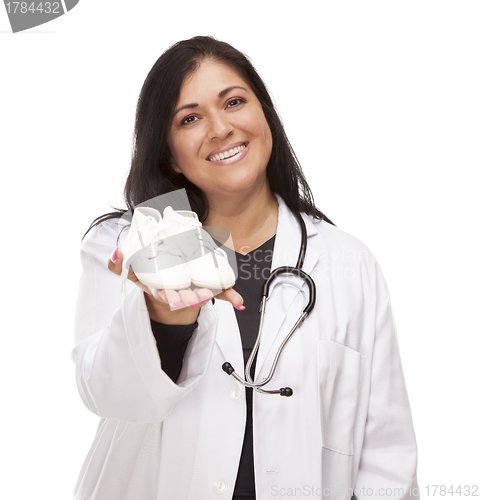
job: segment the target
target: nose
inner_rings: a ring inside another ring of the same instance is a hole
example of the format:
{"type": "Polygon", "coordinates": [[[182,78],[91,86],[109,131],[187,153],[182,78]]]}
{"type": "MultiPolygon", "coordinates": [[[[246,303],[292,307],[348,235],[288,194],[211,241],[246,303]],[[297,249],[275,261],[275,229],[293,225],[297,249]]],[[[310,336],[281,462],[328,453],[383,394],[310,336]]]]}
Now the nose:
{"type": "Polygon", "coordinates": [[[208,133],[208,138],[211,140],[218,139],[222,140],[226,138],[233,133],[235,129],[233,125],[230,121],[227,116],[220,114],[216,114],[210,117],[210,125],[208,133]]]}

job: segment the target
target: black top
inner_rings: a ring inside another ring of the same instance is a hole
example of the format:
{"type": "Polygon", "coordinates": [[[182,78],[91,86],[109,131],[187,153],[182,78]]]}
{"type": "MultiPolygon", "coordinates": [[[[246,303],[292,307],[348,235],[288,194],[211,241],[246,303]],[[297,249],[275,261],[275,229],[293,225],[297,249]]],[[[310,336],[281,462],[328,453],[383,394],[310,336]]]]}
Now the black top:
{"type": "MultiPolygon", "coordinates": [[[[244,299],[245,310],[241,311],[235,310],[241,336],[245,365],[256,341],[260,319],[259,309],[262,285],[270,273],[275,236],[261,246],[244,256],[229,249],[225,249],[230,261],[235,258],[238,275],[234,288],[244,299]]],[[[178,379],[182,366],[183,358],[189,341],[199,323],[184,326],[178,325],[164,325],[151,321],[152,331],[155,337],[163,369],[174,382],[178,379]]],[[[255,500],[254,464],[253,457],[252,400],[252,389],[246,388],[247,417],[245,435],[236,483],[232,500],[255,500]]],[[[251,372],[254,373],[255,363],[253,363],[251,372]]]]}

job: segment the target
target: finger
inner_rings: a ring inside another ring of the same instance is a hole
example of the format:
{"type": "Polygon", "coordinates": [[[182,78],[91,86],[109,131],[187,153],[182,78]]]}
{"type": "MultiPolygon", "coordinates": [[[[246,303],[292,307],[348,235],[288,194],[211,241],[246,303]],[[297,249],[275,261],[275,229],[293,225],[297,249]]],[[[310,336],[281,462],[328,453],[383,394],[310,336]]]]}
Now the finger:
{"type": "Polygon", "coordinates": [[[200,304],[205,303],[211,300],[214,296],[211,290],[204,288],[198,288],[194,290],[193,290],[197,297],[200,304]]]}
{"type": "Polygon", "coordinates": [[[197,295],[190,289],[184,289],[186,290],[181,290],[178,292],[182,301],[186,306],[193,307],[197,307],[199,301],[197,295]]]}
{"type": "Polygon", "coordinates": [[[149,288],[149,293],[157,300],[162,303],[170,305],[171,308],[178,308],[183,306],[182,300],[178,292],[174,290],[164,290],[152,288],[149,288]]]}
{"type": "Polygon", "coordinates": [[[230,288],[226,290],[215,296],[216,298],[230,302],[233,306],[240,310],[246,309],[243,305],[243,297],[237,292],[232,288],[230,288]]]}
{"type": "Polygon", "coordinates": [[[115,274],[120,275],[122,271],[123,255],[122,253],[117,247],[112,253],[107,263],[107,266],[109,270],[115,274]]]}
{"type": "MultiPolygon", "coordinates": [[[[107,266],[110,271],[117,275],[121,275],[122,271],[123,258],[124,258],[122,253],[117,247],[112,253],[107,263],[107,266]]],[[[133,271],[129,270],[127,277],[127,279],[140,286],[143,291],[148,291],[148,287],[142,286],[137,277],[133,271]]]]}

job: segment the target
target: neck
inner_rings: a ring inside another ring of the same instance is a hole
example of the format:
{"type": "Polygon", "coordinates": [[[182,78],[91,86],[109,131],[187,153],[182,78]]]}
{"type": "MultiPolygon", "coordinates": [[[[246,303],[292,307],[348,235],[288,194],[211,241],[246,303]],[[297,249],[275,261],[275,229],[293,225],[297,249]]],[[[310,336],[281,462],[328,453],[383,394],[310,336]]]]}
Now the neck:
{"type": "Polygon", "coordinates": [[[231,241],[225,243],[226,246],[244,255],[258,247],[273,237],[276,233],[278,214],[278,202],[268,186],[263,192],[243,197],[227,197],[221,200],[217,199],[213,200],[209,198],[210,211],[207,219],[204,223],[205,226],[219,226],[229,229],[231,236],[231,241]]]}

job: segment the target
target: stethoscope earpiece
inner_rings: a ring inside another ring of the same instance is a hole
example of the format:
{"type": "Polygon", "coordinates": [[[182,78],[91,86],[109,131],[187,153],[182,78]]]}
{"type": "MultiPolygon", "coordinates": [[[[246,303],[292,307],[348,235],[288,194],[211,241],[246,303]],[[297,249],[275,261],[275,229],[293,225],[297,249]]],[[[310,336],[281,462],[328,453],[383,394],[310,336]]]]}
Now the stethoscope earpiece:
{"type": "Polygon", "coordinates": [[[233,367],[229,362],[225,362],[222,366],[223,371],[230,375],[235,371],[233,367]]]}

